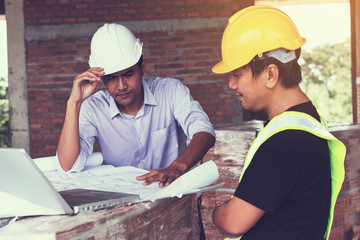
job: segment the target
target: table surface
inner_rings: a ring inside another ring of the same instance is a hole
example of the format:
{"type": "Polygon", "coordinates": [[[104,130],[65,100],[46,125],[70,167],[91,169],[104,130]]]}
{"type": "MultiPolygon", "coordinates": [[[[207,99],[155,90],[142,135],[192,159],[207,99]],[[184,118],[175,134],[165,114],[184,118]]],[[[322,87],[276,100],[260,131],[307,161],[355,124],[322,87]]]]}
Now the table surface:
{"type": "Polygon", "coordinates": [[[68,215],[25,217],[0,228],[0,239],[89,239],[171,239],[198,239],[199,233],[197,205],[196,202],[196,194],[189,194],[179,198],[175,197],[162,199],[151,202],[145,202],[123,207],[106,209],[97,211],[85,211],[73,216],[68,215]]]}

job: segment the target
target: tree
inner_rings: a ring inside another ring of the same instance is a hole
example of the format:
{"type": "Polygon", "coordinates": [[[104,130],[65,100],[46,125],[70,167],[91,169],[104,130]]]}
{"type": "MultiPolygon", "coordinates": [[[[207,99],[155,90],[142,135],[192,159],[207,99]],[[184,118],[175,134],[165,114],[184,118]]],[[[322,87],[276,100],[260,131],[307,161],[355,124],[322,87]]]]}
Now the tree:
{"type": "Polygon", "coordinates": [[[302,51],[300,64],[303,70],[303,79],[301,86],[304,91],[314,103],[323,117],[330,122],[344,123],[345,122],[349,123],[352,122],[351,94],[351,72],[350,49],[350,39],[347,39],[345,42],[336,44],[328,44],[314,48],[311,52],[302,51]]]}
{"type": "Polygon", "coordinates": [[[10,139],[9,137],[10,133],[9,128],[10,130],[9,121],[9,108],[8,99],[7,82],[4,78],[0,78],[0,147],[9,147],[10,145],[10,139]]]}

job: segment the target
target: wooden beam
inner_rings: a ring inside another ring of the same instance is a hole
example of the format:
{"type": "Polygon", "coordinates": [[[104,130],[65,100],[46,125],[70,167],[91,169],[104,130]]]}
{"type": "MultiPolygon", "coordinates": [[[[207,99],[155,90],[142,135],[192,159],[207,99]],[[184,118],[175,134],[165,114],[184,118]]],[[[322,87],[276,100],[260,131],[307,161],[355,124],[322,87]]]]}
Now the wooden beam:
{"type": "Polygon", "coordinates": [[[352,99],[353,121],[355,123],[360,123],[360,45],[359,47],[360,39],[360,2],[357,0],[350,0],[351,30],[351,62],[352,84],[352,99]]]}

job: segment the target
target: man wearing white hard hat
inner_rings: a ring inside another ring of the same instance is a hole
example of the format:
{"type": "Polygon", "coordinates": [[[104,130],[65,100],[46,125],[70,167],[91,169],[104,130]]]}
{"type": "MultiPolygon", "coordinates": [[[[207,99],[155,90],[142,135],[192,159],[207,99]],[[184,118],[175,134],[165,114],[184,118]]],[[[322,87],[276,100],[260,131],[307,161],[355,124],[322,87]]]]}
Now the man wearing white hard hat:
{"type": "Polygon", "coordinates": [[[178,80],[171,78],[159,78],[143,80],[143,74],[145,70],[145,62],[142,55],[142,44],[129,29],[119,24],[112,23],[103,25],[93,36],[91,43],[91,52],[89,60],[90,69],[76,76],[67,105],[65,120],[58,144],[57,155],[60,165],[64,171],[81,171],[93,150],[95,139],[99,142],[105,164],[116,166],[133,166],[152,171],[136,179],[144,181],[144,185],[159,181],[160,188],[168,185],[196,164],[215,143],[215,133],[209,119],[198,102],[192,98],[187,87],[178,80]],[[96,91],[101,80],[107,90],[96,91]],[[185,145],[188,138],[189,144],[185,145]]]}
{"type": "Polygon", "coordinates": [[[344,170],[345,146],[328,131],[326,123],[319,115],[316,109],[300,87],[301,77],[301,69],[297,61],[300,55],[300,49],[306,40],[301,37],[295,25],[287,15],[278,9],[270,6],[252,6],[241,10],[230,18],[222,39],[222,60],[212,68],[214,73],[229,73],[229,88],[234,91],[244,109],[252,111],[265,111],[269,117],[253,142],[247,154],[239,183],[232,198],[215,208],[213,215],[214,224],[226,237],[245,240],[303,240],[307,239],[316,240],[328,239],[333,218],[334,206],[344,178],[344,170]]]}

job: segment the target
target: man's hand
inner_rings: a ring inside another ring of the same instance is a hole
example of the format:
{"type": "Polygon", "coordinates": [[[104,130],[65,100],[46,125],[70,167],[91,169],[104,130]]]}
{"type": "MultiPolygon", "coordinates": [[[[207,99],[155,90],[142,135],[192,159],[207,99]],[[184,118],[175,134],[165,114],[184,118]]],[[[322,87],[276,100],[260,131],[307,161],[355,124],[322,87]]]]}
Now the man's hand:
{"type": "Polygon", "coordinates": [[[154,182],[159,181],[159,187],[162,188],[162,187],[170,185],[173,181],[179,177],[185,172],[180,166],[176,166],[176,164],[172,164],[168,167],[163,169],[154,170],[148,173],[141,176],[136,177],[137,180],[141,181],[145,180],[144,184],[142,185],[146,186],[154,182]]]}
{"type": "Polygon", "coordinates": [[[159,181],[159,187],[169,186],[171,183],[183,174],[196,164],[215,143],[215,137],[210,134],[206,132],[200,132],[196,133],[184,152],[166,168],[162,169],[154,170],[144,175],[135,178],[140,181],[146,180],[143,185],[146,186],[152,183],[152,182],[159,181]]]}
{"type": "Polygon", "coordinates": [[[69,100],[70,100],[76,103],[80,103],[93,94],[96,90],[97,86],[100,82],[101,78],[104,74],[103,68],[91,68],[85,72],[82,73],[76,76],[73,82],[73,85],[71,93],[69,100]]]}

